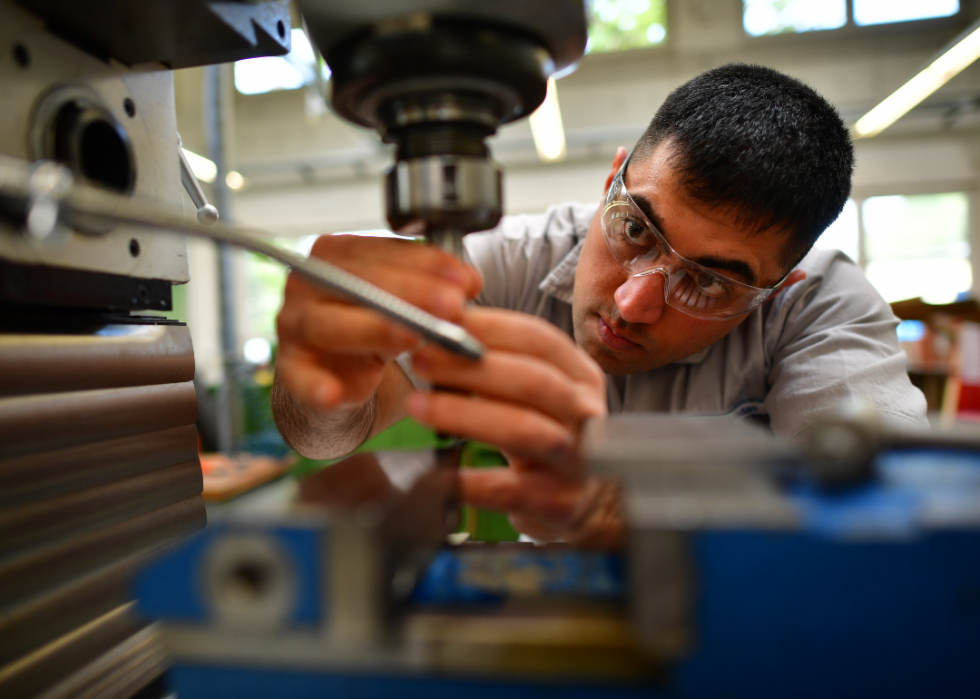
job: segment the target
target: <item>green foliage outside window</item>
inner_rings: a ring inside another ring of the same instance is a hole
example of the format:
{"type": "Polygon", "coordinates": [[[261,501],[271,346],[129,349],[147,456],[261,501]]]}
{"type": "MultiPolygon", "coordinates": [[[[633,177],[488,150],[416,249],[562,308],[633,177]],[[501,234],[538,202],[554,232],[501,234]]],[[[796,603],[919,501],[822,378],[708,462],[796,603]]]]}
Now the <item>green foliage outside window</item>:
{"type": "Polygon", "coordinates": [[[666,0],[595,0],[591,20],[589,46],[589,52],[609,52],[648,47],[663,43],[666,37],[666,0]]]}

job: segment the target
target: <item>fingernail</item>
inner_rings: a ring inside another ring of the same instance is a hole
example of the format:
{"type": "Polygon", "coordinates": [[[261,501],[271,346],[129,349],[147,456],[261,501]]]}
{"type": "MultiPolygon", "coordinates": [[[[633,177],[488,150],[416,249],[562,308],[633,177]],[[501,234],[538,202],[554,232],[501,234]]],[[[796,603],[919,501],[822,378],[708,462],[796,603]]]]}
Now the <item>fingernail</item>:
{"type": "Polygon", "coordinates": [[[408,411],[414,416],[418,417],[425,414],[427,412],[429,404],[429,397],[426,393],[420,392],[416,392],[410,396],[407,402],[408,411]]]}

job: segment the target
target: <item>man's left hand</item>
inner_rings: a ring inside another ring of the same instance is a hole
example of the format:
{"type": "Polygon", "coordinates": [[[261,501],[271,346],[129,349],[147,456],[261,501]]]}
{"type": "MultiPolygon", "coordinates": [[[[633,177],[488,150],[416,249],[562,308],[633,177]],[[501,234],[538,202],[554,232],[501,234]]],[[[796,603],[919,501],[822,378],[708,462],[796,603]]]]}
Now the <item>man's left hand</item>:
{"type": "Polygon", "coordinates": [[[414,418],[443,432],[487,442],[501,449],[510,463],[507,469],[465,469],[460,473],[462,500],[472,506],[508,512],[516,529],[541,540],[595,538],[580,530],[601,521],[607,527],[609,518],[597,510],[607,508],[609,488],[588,474],[578,454],[578,440],[586,419],[607,414],[605,376],[596,363],[556,327],[534,316],[505,310],[474,308],[467,310],[463,326],[487,346],[483,360],[475,363],[453,356],[431,345],[415,353],[413,369],[435,385],[457,391],[416,392],[408,400],[408,410],[414,418]]]}

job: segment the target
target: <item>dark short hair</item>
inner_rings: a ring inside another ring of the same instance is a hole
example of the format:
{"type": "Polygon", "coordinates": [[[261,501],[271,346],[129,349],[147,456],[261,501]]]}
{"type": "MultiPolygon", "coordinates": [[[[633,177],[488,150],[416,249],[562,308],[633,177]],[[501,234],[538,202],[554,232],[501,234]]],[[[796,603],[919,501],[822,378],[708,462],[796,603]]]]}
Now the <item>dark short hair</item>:
{"type": "Polygon", "coordinates": [[[663,143],[669,143],[673,161],[682,174],[682,182],[689,196],[710,205],[734,211],[740,224],[758,232],[775,227],[786,230],[790,238],[780,257],[788,269],[799,262],[826,228],[838,217],[850,194],[855,157],[850,135],[836,109],[808,85],[770,68],[743,64],[730,64],[704,73],[671,92],[636,145],[633,161],[643,160],[663,143]]]}

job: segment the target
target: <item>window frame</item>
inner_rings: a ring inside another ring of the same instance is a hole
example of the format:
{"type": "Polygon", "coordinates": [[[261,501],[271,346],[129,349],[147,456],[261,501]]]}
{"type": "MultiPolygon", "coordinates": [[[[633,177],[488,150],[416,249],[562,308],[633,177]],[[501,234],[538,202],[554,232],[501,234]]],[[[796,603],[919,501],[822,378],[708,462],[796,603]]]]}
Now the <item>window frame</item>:
{"type": "MultiPolygon", "coordinates": [[[[950,16],[919,19],[862,26],[858,26],[854,20],[854,0],[846,0],[847,19],[845,25],[836,29],[818,30],[799,32],[789,32],[767,35],[754,36],[745,31],[743,18],[742,31],[745,38],[752,42],[786,41],[790,37],[794,40],[798,40],[802,37],[832,37],[835,41],[844,38],[895,35],[964,28],[970,24],[972,20],[967,11],[971,0],[960,0],[960,7],[958,12],[950,16]]],[[[744,16],[744,0],[740,0],[740,5],[744,16]]]]}

